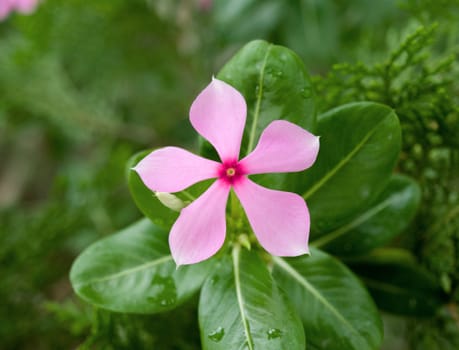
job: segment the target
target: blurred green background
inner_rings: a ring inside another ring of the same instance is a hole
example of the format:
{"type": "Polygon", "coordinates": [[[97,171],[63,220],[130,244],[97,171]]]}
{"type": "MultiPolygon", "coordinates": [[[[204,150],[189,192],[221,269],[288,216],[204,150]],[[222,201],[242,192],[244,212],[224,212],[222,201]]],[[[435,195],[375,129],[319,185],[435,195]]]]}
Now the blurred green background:
{"type": "Polygon", "coordinates": [[[78,300],[71,290],[68,274],[72,261],[90,243],[141,217],[129,195],[125,181],[125,162],[135,151],[162,145],[196,146],[196,139],[188,120],[188,109],[193,99],[232,54],[248,41],[260,38],[289,47],[300,55],[314,80],[319,110],[323,111],[346,102],[370,100],[386,103],[398,112],[404,132],[404,144],[398,170],[416,178],[423,188],[423,202],[415,222],[394,245],[410,248],[419,264],[432,273],[448,296],[448,303],[432,318],[416,319],[385,315],[386,349],[459,349],[459,312],[455,304],[459,299],[459,118],[459,71],[457,62],[459,38],[459,0],[346,0],[206,0],[45,0],[31,16],[12,14],[0,26],[0,349],[200,349],[194,300],[176,311],[156,316],[119,315],[95,309],[78,300]]]}

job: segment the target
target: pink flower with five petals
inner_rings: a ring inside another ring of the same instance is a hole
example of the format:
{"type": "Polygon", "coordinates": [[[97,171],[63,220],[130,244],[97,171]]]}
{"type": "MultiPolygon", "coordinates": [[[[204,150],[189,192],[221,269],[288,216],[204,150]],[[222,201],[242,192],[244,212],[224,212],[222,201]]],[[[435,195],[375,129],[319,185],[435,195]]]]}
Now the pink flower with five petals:
{"type": "Polygon", "coordinates": [[[153,191],[166,192],[178,192],[202,180],[216,178],[215,182],[198,198],[189,205],[181,210],[180,214],[170,231],[169,242],[172,255],[177,265],[193,264],[211,257],[223,246],[226,234],[226,206],[229,193],[233,189],[244,209],[253,231],[262,247],[272,255],[281,256],[296,256],[308,253],[308,241],[310,224],[309,211],[303,198],[297,194],[269,189],[256,184],[249,179],[247,175],[269,173],[294,172],[305,170],[313,164],[317,156],[319,148],[319,138],[298,126],[285,120],[276,120],[270,123],[262,133],[255,149],[243,159],[239,160],[239,155],[246,119],[246,104],[242,95],[229,84],[214,78],[211,83],[202,91],[193,103],[190,110],[190,121],[196,131],[212,144],[220,157],[221,162],[206,159],[176,147],[166,147],[154,151],[141,160],[134,169],[147,187],[153,191]]]}

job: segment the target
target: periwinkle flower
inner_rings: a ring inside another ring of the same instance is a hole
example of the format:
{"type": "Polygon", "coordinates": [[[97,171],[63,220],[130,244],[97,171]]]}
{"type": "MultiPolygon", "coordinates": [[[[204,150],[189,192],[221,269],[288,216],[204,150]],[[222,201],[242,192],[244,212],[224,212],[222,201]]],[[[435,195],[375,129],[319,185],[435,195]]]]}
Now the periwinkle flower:
{"type": "Polygon", "coordinates": [[[23,14],[30,14],[34,12],[40,0],[0,0],[0,20],[2,20],[8,16],[11,12],[16,11],[23,14]]]}
{"type": "Polygon", "coordinates": [[[226,234],[226,206],[229,193],[233,189],[244,209],[253,231],[262,247],[272,255],[281,256],[296,256],[308,253],[308,240],[310,224],[309,212],[303,197],[293,193],[268,189],[251,181],[247,175],[268,173],[295,172],[304,170],[313,164],[317,156],[319,148],[319,138],[298,126],[285,120],[276,120],[270,123],[262,133],[255,149],[243,159],[239,160],[239,155],[246,119],[246,104],[242,95],[229,84],[214,78],[211,83],[202,91],[193,103],[190,110],[190,120],[195,130],[213,145],[219,155],[221,162],[206,159],[176,147],[166,147],[154,151],[141,160],[134,169],[147,187],[153,191],[166,192],[178,192],[202,180],[216,178],[215,182],[197,199],[181,210],[180,214],[170,231],[169,242],[172,255],[177,265],[197,263],[214,255],[223,245],[226,234]]]}

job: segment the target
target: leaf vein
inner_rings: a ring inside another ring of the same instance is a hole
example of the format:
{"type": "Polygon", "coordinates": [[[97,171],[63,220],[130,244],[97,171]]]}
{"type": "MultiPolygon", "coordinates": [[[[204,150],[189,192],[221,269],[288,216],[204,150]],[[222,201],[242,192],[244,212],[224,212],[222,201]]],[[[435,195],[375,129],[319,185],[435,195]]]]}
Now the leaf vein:
{"type": "Polygon", "coordinates": [[[150,261],[141,265],[124,270],[121,271],[110,275],[105,276],[101,278],[96,278],[80,284],[86,284],[84,285],[103,282],[114,279],[119,278],[132,273],[158,265],[165,263],[172,260],[172,256],[171,255],[167,255],[152,261],[150,261]]]}
{"type": "Polygon", "coordinates": [[[317,289],[312,285],[299,273],[289,264],[281,258],[277,257],[273,257],[274,262],[281,268],[286,272],[314,296],[340,321],[349,329],[358,336],[358,339],[361,339],[361,335],[355,327],[347,321],[343,316],[327,299],[323,297],[317,289]]]}
{"type": "Polygon", "coordinates": [[[251,336],[250,330],[247,317],[245,313],[244,302],[243,295],[242,295],[240,278],[239,263],[240,246],[236,244],[232,252],[233,258],[233,263],[235,283],[236,294],[240,312],[245,334],[247,338],[247,343],[249,350],[253,350],[254,348],[253,340],[251,336]]]}
{"type": "Polygon", "coordinates": [[[346,165],[355,154],[361,149],[371,136],[375,133],[379,126],[379,122],[375,127],[368,132],[365,136],[342,160],[329,172],[324,176],[308,190],[302,196],[305,200],[315,193],[318,190],[336,174],[342,167],[346,165]]]}
{"type": "Polygon", "coordinates": [[[254,117],[250,132],[249,143],[248,142],[247,155],[253,150],[257,125],[260,113],[261,103],[263,92],[264,74],[270,50],[271,50],[271,43],[268,47],[263,60],[260,72],[258,87],[258,91],[256,104],[254,113],[254,117]]]}
{"type": "Polygon", "coordinates": [[[395,197],[389,197],[389,198],[367,211],[363,213],[358,217],[354,220],[347,224],[311,242],[310,246],[316,247],[318,248],[323,246],[336,239],[362,224],[366,221],[370,219],[389,206],[393,201],[395,197]]]}

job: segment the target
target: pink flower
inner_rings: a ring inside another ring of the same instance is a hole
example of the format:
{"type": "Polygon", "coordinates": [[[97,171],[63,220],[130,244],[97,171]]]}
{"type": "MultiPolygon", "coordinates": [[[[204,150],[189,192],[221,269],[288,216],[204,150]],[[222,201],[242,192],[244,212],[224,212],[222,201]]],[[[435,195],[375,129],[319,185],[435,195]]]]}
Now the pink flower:
{"type": "Polygon", "coordinates": [[[199,0],[198,5],[199,9],[202,11],[207,12],[211,10],[213,4],[213,0],[199,0]]]}
{"type": "Polygon", "coordinates": [[[16,11],[23,14],[30,14],[34,12],[40,0],[0,0],[0,20],[2,20],[8,16],[11,12],[16,11]]]}
{"type": "Polygon", "coordinates": [[[296,125],[284,120],[277,120],[270,123],[262,133],[257,146],[249,155],[239,161],[239,154],[246,118],[246,104],[244,98],[236,89],[222,81],[213,78],[211,83],[202,91],[193,103],[190,110],[190,121],[194,128],[215,147],[222,163],[197,156],[183,149],[175,147],[166,147],[154,151],[140,161],[134,169],[148,188],[154,191],[167,192],[178,192],[202,180],[216,178],[215,182],[198,198],[182,210],[170,233],[169,242],[173,258],[178,265],[197,263],[214,255],[223,245],[226,234],[226,205],[230,189],[234,190],[246,213],[251,226],[261,245],[270,253],[277,256],[296,256],[308,253],[308,241],[310,222],[308,209],[303,198],[293,193],[267,189],[251,181],[247,176],[253,174],[302,171],[311,166],[317,157],[319,146],[319,138],[296,125]]]}

